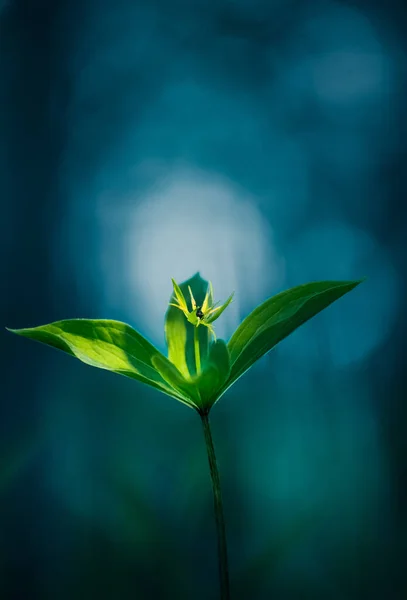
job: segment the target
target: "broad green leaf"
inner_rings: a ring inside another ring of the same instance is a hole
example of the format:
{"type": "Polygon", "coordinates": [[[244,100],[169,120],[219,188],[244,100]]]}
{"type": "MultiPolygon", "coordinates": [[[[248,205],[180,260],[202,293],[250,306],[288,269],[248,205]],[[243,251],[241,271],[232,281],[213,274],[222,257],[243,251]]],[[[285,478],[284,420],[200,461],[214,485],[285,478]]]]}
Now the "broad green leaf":
{"type": "MultiPolygon", "coordinates": [[[[170,305],[165,316],[165,333],[168,350],[168,358],[177,368],[183,376],[187,378],[195,374],[195,357],[193,340],[194,330],[194,326],[188,322],[182,311],[175,307],[170,305]]],[[[188,286],[190,286],[194,297],[198,306],[203,303],[208,287],[208,282],[200,277],[200,273],[196,273],[193,277],[177,286],[177,293],[181,292],[187,302],[188,310],[192,310],[188,286]]],[[[210,334],[207,328],[202,326],[198,328],[201,361],[204,360],[208,353],[209,340],[210,334]]],[[[173,293],[170,300],[172,303],[176,298],[176,294],[173,293]]]]}
{"type": "Polygon", "coordinates": [[[177,308],[170,305],[166,313],[165,320],[165,334],[168,350],[168,358],[178,369],[184,377],[189,377],[189,373],[186,356],[187,332],[187,321],[185,315],[177,308]]]}
{"type": "Polygon", "coordinates": [[[219,339],[211,345],[210,350],[209,357],[209,361],[215,365],[219,373],[219,377],[222,382],[226,381],[230,373],[231,364],[230,363],[230,356],[229,351],[227,345],[224,340],[219,339]]]}
{"type": "Polygon", "coordinates": [[[152,360],[154,356],[160,355],[159,351],[140,334],[128,325],[122,322],[110,320],[71,319],[56,322],[46,325],[32,328],[20,329],[10,329],[13,333],[39,341],[54,347],[74,356],[86,364],[103,369],[135,379],[147,384],[179,400],[184,401],[180,393],[170,386],[155,369],[152,360]]]}
{"type": "Polygon", "coordinates": [[[269,299],[259,306],[242,322],[233,335],[228,344],[231,360],[231,373],[225,387],[224,391],[261,357],[296,329],[325,308],[358,285],[362,281],[323,281],[309,283],[292,288],[269,299]]]}
{"type": "Polygon", "coordinates": [[[230,358],[228,349],[226,344],[223,340],[219,339],[211,345],[208,357],[204,364],[201,375],[196,379],[196,383],[199,389],[201,396],[203,405],[207,405],[212,406],[217,398],[217,393],[226,382],[230,372],[230,358]]]}
{"type": "Polygon", "coordinates": [[[177,368],[164,356],[157,354],[152,359],[153,364],[162,377],[169,385],[180,393],[188,401],[185,403],[194,408],[198,408],[200,403],[200,396],[197,388],[190,380],[186,380],[177,368]]]}
{"type": "Polygon", "coordinates": [[[201,398],[201,406],[205,408],[212,405],[212,400],[215,395],[217,390],[221,387],[219,372],[216,366],[211,362],[207,362],[204,366],[200,375],[196,378],[196,382],[201,398]]]}

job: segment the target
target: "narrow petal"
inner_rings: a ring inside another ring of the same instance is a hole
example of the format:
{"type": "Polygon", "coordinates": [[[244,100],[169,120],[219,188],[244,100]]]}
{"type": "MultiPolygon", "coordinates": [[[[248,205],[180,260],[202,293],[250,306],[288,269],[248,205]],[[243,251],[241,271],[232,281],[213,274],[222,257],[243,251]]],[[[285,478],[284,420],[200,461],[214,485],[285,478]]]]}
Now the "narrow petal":
{"type": "Polygon", "coordinates": [[[224,304],[217,308],[211,314],[206,320],[207,323],[211,323],[215,321],[223,312],[228,306],[231,302],[233,298],[234,294],[234,291],[229,297],[224,304]]]}
{"type": "Polygon", "coordinates": [[[192,307],[192,310],[196,310],[196,302],[195,300],[190,286],[188,284],[188,288],[190,295],[192,307]]]}
{"type": "Polygon", "coordinates": [[[209,297],[209,302],[210,306],[213,306],[214,299],[213,286],[211,281],[209,281],[209,288],[210,292],[209,297]]]}
{"type": "Polygon", "coordinates": [[[181,310],[182,310],[182,309],[179,304],[170,302],[169,305],[172,306],[173,306],[181,310]]]}
{"type": "Polygon", "coordinates": [[[188,311],[188,309],[186,301],[182,291],[173,278],[172,281],[174,290],[174,294],[177,300],[180,305],[181,310],[189,312],[188,311]]]}
{"type": "Polygon", "coordinates": [[[169,303],[169,305],[174,307],[182,311],[186,318],[190,317],[189,316],[189,312],[183,308],[178,304],[173,303],[169,303]]]}
{"type": "Polygon", "coordinates": [[[202,312],[205,314],[209,306],[209,300],[211,293],[212,287],[210,281],[209,284],[204,300],[202,307],[202,312]]]}
{"type": "Polygon", "coordinates": [[[218,309],[218,305],[221,303],[219,301],[212,305],[212,307],[208,310],[206,311],[205,316],[208,317],[214,312],[218,309]]]}

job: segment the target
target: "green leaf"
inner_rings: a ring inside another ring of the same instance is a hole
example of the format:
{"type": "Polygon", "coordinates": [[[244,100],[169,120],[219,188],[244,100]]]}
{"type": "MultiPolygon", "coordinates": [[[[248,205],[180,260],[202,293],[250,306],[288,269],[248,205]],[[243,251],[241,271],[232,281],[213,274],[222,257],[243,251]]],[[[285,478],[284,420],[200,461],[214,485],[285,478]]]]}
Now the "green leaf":
{"type": "Polygon", "coordinates": [[[259,306],[242,322],[233,335],[228,344],[231,360],[231,373],[223,392],[260,358],[282,340],[304,323],[358,285],[362,281],[322,281],[309,283],[292,288],[269,299],[259,306]]]}
{"type": "Polygon", "coordinates": [[[218,396],[218,392],[227,381],[230,371],[230,357],[227,345],[223,340],[219,339],[211,345],[208,357],[203,366],[202,374],[196,379],[196,383],[199,389],[202,401],[202,406],[211,407],[215,402],[218,396]]]}
{"type": "Polygon", "coordinates": [[[231,364],[230,361],[230,356],[227,344],[222,339],[218,339],[211,345],[210,349],[209,358],[208,356],[209,361],[215,365],[219,373],[220,380],[223,382],[226,381],[230,373],[231,364]]]}
{"type": "Polygon", "coordinates": [[[190,380],[186,380],[177,368],[164,356],[157,354],[151,359],[154,366],[166,382],[188,400],[189,407],[198,408],[200,403],[200,396],[197,388],[190,380]]]}
{"type": "MultiPolygon", "coordinates": [[[[168,358],[177,368],[184,377],[188,378],[192,375],[194,375],[196,370],[193,338],[194,334],[194,327],[186,318],[182,311],[175,307],[170,305],[165,316],[165,333],[168,350],[168,358]]],[[[177,286],[177,294],[181,293],[187,300],[188,310],[192,310],[189,293],[188,286],[190,286],[194,297],[198,305],[202,305],[208,286],[208,282],[200,277],[199,271],[193,277],[177,286]]],[[[199,327],[198,332],[200,347],[200,352],[201,362],[205,359],[208,353],[210,334],[206,327],[199,327]]],[[[169,302],[173,302],[177,297],[174,291],[169,302]]]]}
{"type": "Polygon", "coordinates": [[[185,398],[165,380],[155,368],[152,361],[153,357],[160,356],[166,360],[155,347],[140,334],[128,325],[118,321],[108,320],[73,319],[55,322],[47,325],[32,328],[18,329],[8,329],[13,333],[42,342],[74,356],[86,364],[103,369],[138,380],[184,402],[185,398]]]}

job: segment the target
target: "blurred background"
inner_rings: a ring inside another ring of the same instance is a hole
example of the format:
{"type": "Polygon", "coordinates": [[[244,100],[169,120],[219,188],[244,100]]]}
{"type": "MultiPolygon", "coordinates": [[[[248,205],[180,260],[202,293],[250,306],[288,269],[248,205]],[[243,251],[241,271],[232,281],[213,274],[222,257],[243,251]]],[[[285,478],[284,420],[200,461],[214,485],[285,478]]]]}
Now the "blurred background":
{"type": "Polygon", "coordinates": [[[227,340],[241,319],[266,298],[286,288],[317,279],[352,279],[368,276],[367,281],[303,327],[264,358],[225,395],[211,414],[223,485],[233,599],[314,600],[402,599],[407,597],[407,418],[405,360],[406,165],[407,16],[402,2],[374,0],[300,2],[292,0],[3,0],[0,5],[0,176],[1,227],[0,599],[212,600],[218,598],[216,541],[209,473],[199,418],[183,405],[136,382],[89,367],[47,347],[10,335],[3,327],[27,327],[71,317],[112,318],[128,322],[164,351],[163,321],[173,277],[182,282],[196,272],[213,281],[216,299],[223,300],[235,289],[237,299],[217,323],[217,334],[227,340]]]}

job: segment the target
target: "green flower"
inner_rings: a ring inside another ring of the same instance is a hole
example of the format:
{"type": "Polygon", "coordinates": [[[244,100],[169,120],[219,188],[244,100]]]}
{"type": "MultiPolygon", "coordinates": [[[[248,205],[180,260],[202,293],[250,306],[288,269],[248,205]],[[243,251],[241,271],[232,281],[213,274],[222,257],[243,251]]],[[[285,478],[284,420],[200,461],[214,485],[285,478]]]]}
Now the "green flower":
{"type": "Polygon", "coordinates": [[[197,305],[190,285],[188,285],[188,289],[191,301],[192,311],[189,310],[183,292],[177,283],[172,279],[174,294],[176,302],[170,302],[170,305],[179,309],[183,312],[189,323],[198,328],[200,324],[206,326],[216,341],[216,334],[211,324],[219,317],[232,301],[234,293],[234,291],[229,297],[223,305],[217,306],[219,302],[213,304],[213,288],[210,280],[205,297],[201,306],[197,305]]]}

